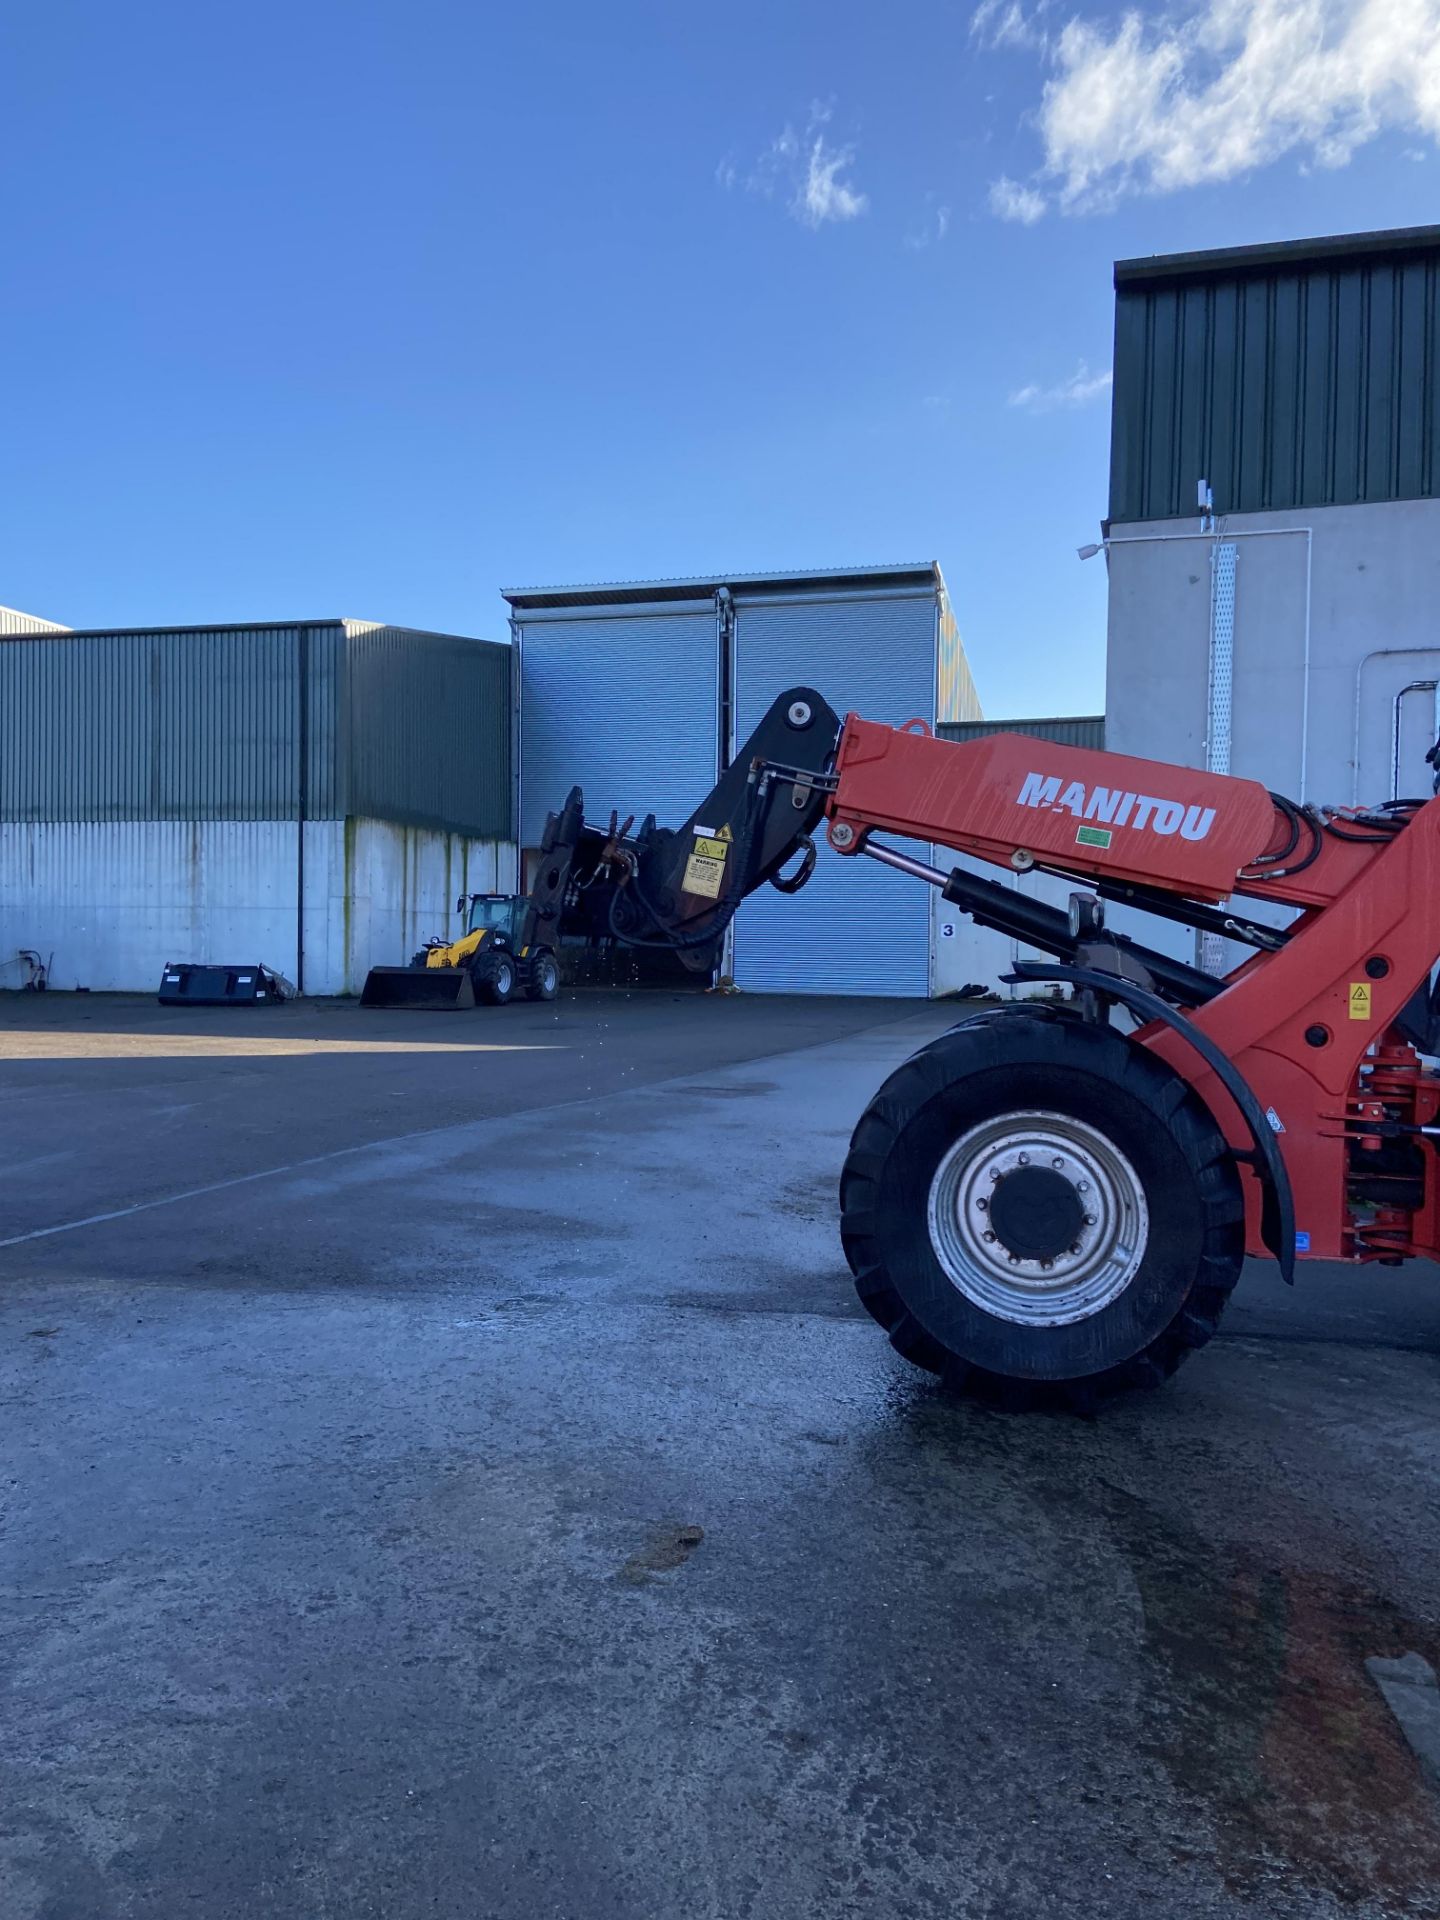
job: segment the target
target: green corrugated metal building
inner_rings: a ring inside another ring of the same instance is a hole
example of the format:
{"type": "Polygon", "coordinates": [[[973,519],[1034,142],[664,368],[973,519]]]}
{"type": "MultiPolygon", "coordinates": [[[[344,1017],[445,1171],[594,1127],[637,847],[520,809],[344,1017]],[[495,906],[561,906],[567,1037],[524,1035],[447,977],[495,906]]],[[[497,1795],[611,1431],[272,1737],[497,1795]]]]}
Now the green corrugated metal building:
{"type": "Polygon", "coordinates": [[[1105,720],[1103,715],[1090,715],[948,722],[940,722],[935,730],[939,737],[954,742],[963,742],[1005,733],[1021,735],[1053,743],[1098,750],[1105,747],[1105,720]]]}
{"type": "Polygon", "coordinates": [[[1435,497],[1440,488],[1440,226],[1121,261],[1115,265],[1115,360],[1109,518],[1122,523],[1194,515],[1198,478],[1209,481],[1219,514],[1435,497]]]}
{"type": "Polygon", "coordinates": [[[450,931],[458,893],[511,887],[515,880],[511,646],[369,622],[334,620],[127,631],[13,631],[0,635],[0,908],[16,945],[54,954],[52,984],[124,989],[153,987],[164,964],[185,959],[263,962],[311,993],[355,991],[370,965],[403,960],[428,935],[450,931]]]}
{"type": "Polygon", "coordinates": [[[1168,255],[1116,263],[1112,448],[1106,540],[1110,593],[1106,713],[1110,748],[1256,778],[1283,792],[1317,802],[1380,801],[1427,779],[1422,756],[1436,735],[1440,658],[1434,611],[1440,600],[1440,225],[1168,255]]]}

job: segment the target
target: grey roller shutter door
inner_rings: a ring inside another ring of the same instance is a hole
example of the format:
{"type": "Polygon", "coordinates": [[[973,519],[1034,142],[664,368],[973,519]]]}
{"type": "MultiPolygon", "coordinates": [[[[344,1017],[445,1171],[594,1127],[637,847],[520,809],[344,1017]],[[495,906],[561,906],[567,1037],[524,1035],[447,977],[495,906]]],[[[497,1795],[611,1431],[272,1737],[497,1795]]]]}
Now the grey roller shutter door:
{"type": "MultiPolygon", "coordinates": [[[[734,934],[734,973],[738,986],[753,991],[918,996],[928,995],[932,890],[926,884],[862,857],[843,858],[830,849],[821,832],[816,870],[805,890],[791,898],[762,887],[738,911],[734,934]]],[[[736,744],[740,745],[778,693],[795,684],[810,684],[838,710],[897,725],[912,717],[934,718],[936,600],[929,595],[768,606],[738,604],[735,682],[736,744]]],[[[918,857],[929,858],[929,849],[888,837],[918,857]]]]}
{"type": "Polygon", "coordinates": [[[717,632],[715,611],[525,621],[522,633],[521,757],[521,845],[537,847],[547,812],[560,808],[571,785],[583,786],[588,819],[600,822],[614,808],[639,820],[652,811],[661,826],[678,827],[705,797],[715,782],[718,760],[717,632]]]}

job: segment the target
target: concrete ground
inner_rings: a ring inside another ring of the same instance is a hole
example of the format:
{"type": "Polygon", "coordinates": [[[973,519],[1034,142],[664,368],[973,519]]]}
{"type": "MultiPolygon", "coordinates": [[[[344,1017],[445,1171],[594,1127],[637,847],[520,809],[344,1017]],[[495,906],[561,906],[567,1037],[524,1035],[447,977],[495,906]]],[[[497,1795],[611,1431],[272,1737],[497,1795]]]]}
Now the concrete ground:
{"type": "Polygon", "coordinates": [[[954,1404],[896,1356],[855,1303],[836,1234],[834,1184],[852,1121],[887,1069],[954,1015],[914,1004],[600,996],[460,1015],[364,1015],[352,1006],[180,1012],[127,1001],[18,998],[0,1010],[0,1911],[7,1920],[419,1920],[801,1920],[1000,1920],[1433,1915],[1440,1878],[1440,1808],[1363,1667],[1367,1655],[1440,1654],[1440,1290],[1435,1273],[1305,1269],[1292,1296],[1265,1267],[1246,1276],[1221,1336],[1162,1391],[1113,1405],[1095,1422],[954,1404]]]}

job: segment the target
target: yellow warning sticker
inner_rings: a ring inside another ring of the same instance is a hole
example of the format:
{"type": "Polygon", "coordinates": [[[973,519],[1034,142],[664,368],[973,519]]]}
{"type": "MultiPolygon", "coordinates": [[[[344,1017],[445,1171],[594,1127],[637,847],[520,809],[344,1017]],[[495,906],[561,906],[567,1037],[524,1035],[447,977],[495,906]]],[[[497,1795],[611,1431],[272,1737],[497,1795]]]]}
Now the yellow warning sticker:
{"type": "Polygon", "coordinates": [[[724,823],[720,829],[716,838],[727,843],[731,841],[733,837],[728,823],[724,823]]]}
{"type": "Polygon", "coordinates": [[[682,889],[686,893],[712,899],[719,899],[724,879],[725,865],[724,860],[719,860],[696,853],[691,855],[687,862],[682,889]]]}
{"type": "Polygon", "coordinates": [[[727,824],[715,835],[696,828],[694,845],[686,866],[682,889],[685,893],[718,900],[722,891],[726,863],[731,843],[731,835],[727,824]]]}
{"type": "Polygon", "coordinates": [[[1350,982],[1349,991],[1349,1017],[1353,1020],[1370,1020],[1372,1012],[1372,989],[1370,983],[1366,981],[1350,982]]]}

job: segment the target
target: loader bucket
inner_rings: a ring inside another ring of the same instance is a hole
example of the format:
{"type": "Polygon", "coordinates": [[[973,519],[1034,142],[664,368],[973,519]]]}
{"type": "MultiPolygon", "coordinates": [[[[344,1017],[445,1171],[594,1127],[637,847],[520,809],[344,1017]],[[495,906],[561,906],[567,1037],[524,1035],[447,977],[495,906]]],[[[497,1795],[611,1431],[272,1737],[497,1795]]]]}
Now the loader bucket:
{"type": "Polygon", "coordinates": [[[456,1010],[473,1008],[476,1004],[472,976],[466,968],[376,967],[367,976],[360,1000],[361,1007],[430,1010],[456,1010]]]}

